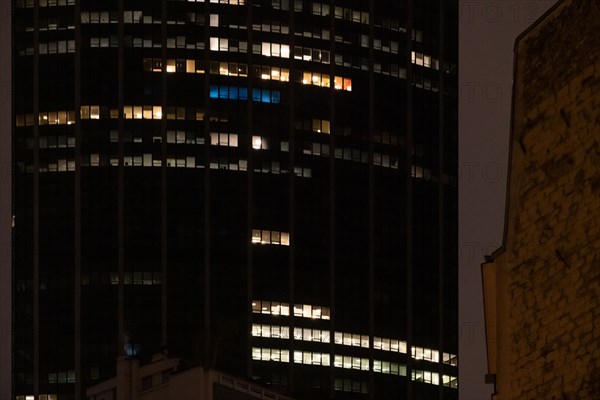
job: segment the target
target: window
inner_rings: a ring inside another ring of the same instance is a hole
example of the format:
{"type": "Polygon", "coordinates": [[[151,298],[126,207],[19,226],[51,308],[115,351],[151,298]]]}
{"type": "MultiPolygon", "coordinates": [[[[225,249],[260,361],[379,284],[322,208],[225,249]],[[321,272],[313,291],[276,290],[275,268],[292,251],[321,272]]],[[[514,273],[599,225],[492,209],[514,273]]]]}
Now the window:
{"type": "Polygon", "coordinates": [[[330,121],[326,120],[314,119],[312,121],[312,131],[314,132],[330,134],[330,121]]]}
{"type": "MultiPolygon", "coordinates": [[[[221,85],[210,85],[210,97],[215,98],[235,100],[247,100],[248,92],[246,87],[241,87],[221,85]]],[[[256,88],[252,90],[252,100],[257,102],[270,103],[280,103],[280,92],[276,90],[262,89],[256,88]]]]}
{"type": "Polygon", "coordinates": [[[329,51],[325,50],[309,48],[305,47],[295,46],[294,49],[294,58],[300,60],[317,62],[326,64],[330,64],[330,55],[329,51]]]}
{"type": "Polygon", "coordinates": [[[210,132],[211,141],[211,145],[221,146],[238,147],[238,135],[231,133],[222,133],[210,132]]]}
{"type": "Polygon", "coordinates": [[[285,232],[265,230],[258,230],[256,229],[252,231],[252,243],[257,244],[273,244],[280,245],[289,246],[289,233],[285,232]]]}

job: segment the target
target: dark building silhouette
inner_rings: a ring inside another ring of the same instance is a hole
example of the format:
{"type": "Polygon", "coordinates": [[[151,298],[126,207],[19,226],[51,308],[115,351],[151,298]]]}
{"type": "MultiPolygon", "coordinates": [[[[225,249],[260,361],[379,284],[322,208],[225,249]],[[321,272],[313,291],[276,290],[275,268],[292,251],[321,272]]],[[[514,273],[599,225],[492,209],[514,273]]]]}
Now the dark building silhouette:
{"type": "Polygon", "coordinates": [[[140,365],[139,360],[126,356],[118,358],[116,365],[117,375],[87,389],[85,397],[89,400],[150,400],[173,399],[217,400],[252,400],[256,399],[289,400],[293,399],[255,384],[200,366],[191,366],[184,360],[173,358],[168,358],[163,354],[158,354],[153,356],[150,363],[140,365]]]}
{"type": "Polygon", "coordinates": [[[86,388],[115,375],[115,358],[132,355],[144,361],[159,351],[256,382],[299,399],[352,398],[457,398],[457,1],[425,0],[417,2],[390,0],[313,2],[305,0],[133,1],[17,0],[14,12],[14,215],[14,396],[19,400],[38,395],[41,400],[82,398],[86,388]]]}

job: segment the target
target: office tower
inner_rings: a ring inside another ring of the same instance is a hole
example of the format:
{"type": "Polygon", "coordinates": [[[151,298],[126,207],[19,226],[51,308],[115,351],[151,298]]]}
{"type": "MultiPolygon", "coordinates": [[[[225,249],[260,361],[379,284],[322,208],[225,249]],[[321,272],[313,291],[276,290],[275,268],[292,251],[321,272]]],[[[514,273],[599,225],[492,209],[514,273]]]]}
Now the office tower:
{"type": "Polygon", "coordinates": [[[598,120],[600,72],[598,51],[600,40],[596,34],[600,26],[600,3],[560,0],[516,39],[508,190],[503,245],[482,265],[487,339],[488,371],[487,380],[494,385],[493,400],[502,400],[534,396],[538,398],[597,398],[600,391],[600,351],[598,347],[599,295],[600,205],[598,201],[600,154],[598,150],[598,120]],[[546,60],[560,53],[553,65],[547,65],[546,60]]]}
{"type": "Polygon", "coordinates": [[[115,374],[115,357],[125,354],[147,360],[155,353],[166,352],[232,375],[246,378],[297,398],[320,398],[457,397],[456,115],[457,1],[349,1],[315,2],[300,0],[123,1],[19,0],[15,9],[15,267],[15,395],[55,394],[60,398],[80,398],[85,388],[115,374]]]}

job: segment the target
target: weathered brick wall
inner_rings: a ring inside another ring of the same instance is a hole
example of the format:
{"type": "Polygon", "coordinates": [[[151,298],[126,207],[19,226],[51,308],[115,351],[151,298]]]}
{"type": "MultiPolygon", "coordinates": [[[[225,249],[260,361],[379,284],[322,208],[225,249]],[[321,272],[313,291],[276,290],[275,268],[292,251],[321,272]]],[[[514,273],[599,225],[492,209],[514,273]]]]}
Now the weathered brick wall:
{"type": "Polygon", "coordinates": [[[500,398],[527,399],[600,399],[600,0],[572,0],[563,2],[551,15],[522,37],[517,44],[510,189],[504,253],[500,255],[508,281],[508,321],[497,321],[506,326],[508,352],[498,357],[508,357],[508,371],[502,371],[509,387],[509,398],[500,393],[500,398]]]}

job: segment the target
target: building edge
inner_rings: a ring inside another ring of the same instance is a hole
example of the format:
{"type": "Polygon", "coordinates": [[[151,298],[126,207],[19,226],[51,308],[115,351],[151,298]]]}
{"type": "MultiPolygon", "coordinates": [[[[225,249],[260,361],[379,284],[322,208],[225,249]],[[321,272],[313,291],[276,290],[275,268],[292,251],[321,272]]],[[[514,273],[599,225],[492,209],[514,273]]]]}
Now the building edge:
{"type": "Polygon", "coordinates": [[[498,295],[503,290],[498,285],[502,279],[498,279],[503,274],[498,274],[498,270],[503,268],[502,264],[498,259],[506,250],[506,245],[509,228],[509,217],[511,201],[515,196],[511,196],[511,181],[513,181],[513,172],[512,165],[514,157],[514,138],[515,126],[514,122],[516,93],[519,76],[517,55],[520,42],[532,31],[539,28],[543,23],[547,22],[547,18],[565,5],[568,0],[559,0],[545,12],[527,28],[517,36],[514,42],[513,51],[513,75],[511,95],[510,125],[507,167],[508,171],[505,192],[505,207],[502,240],[502,244],[489,255],[484,255],[485,260],[480,266],[483,296],[484,316],[484,332],[486,340],[486,346],[487,370],[484,376],[485,382],[494,385],[492,400],[498,396],[498,389],[496,383],[496,376],[498,368],[498,361],[497,356],[499,351],[498,344],[499,334],[497,325],[498,313],[502,313],[502,306],[498,306],[498,295]]]}
{"type": "Polygon", "coordinates": [[[558,15],[566,7],[572,4],[575,0],[557,0],[551,7],[515,38],[513,49],[513,78],[512,85],[508,161],[507,167],[508,171],[505,194],[505,207],[502,244],[489,255],[484,255],[485,260],[480,266],[483,295],[484,317],[484,324],[486,343],[487,371],[484,376],[485,382],[494,385],[491,400],[500,400],[508,398],[513,395],[506,383],[498,380],[496,376],[504,371],[508,371],[510,367],[504,357],[499,357],[503,352],[510,351],[510,335],[509,328],[503,331],[501,323],[508,320],[510,304],[508,270],[509,266],[506,246],[510,234],[514,234],[516,227],[509,226],[511,222],[510,215],[519,215],[519,194],[516,187],[511,186],[511,182],[519,182],[518,170],[513,169],[514,161],[526,154],[526,149],[521,139],[515,135],[516,131],[522,132],[524,128],[515,128],[516,117],[522,114],[522,110],[517,110],[516,104],[518,84],[520,77],[519,50],[528,36],[545,25],[553,22],[552,17],[558,15]]]}
{"type": "Polygon", "coordinates": [[[12,73],[12,42],[12,1],[3,1],[0,5],[0,54],[6,55],[0,60],[0,400],[12,400],[12,226],[13,222],[12,213],[12,73]]]}

